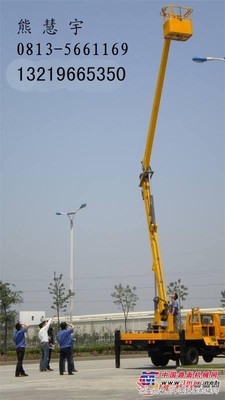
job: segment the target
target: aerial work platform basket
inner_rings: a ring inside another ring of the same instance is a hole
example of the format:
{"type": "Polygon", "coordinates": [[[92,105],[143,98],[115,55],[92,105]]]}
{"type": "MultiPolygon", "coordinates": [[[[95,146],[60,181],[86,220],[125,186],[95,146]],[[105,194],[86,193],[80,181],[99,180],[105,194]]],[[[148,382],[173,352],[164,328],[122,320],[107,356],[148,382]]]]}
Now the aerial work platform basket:
{"type": "Polygon", "coordinates": [[[164,18],[163,30],[165,39],[184,41],[188,40],[192,35],[192,26],[191,15],[193,10],[189,8],[185,7],[172,5],[167,6],[162,8],[160,15],[164,18]]]}

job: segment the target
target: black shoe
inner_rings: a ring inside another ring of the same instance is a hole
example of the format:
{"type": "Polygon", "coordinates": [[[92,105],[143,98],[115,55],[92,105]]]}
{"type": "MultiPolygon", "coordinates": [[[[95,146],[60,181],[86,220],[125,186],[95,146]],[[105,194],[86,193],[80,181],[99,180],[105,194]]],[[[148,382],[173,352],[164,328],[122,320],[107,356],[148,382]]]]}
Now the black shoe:
{"type": "Polygon", "coordinates": [[[51,368],[47,368],[48,371],[55,371],[51,368]]]}
{"type": "Polygon", "coordinates": [[[78,370],[74,369],[73,372],[78,372],[78,370]]]}
{"type": "Polygon", "coordinates": [[[64,375],[64,373],[60,373],[60,375],[64,375]]]}
{"type": "Polygon", "coordinates": [[[68,375],[75,375],[73,374],[75,373],[72,372],[68,373],[68,375]]]}
{"type": "Polygon", "coordinates": [[[24,373],[21,374],[21,376],[30,376],[24,372],[24,373]]]}

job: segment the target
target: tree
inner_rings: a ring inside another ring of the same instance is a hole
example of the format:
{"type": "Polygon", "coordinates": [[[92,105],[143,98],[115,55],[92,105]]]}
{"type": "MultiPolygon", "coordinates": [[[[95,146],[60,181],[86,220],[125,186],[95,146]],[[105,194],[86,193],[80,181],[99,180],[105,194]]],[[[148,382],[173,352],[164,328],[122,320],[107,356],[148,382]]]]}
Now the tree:
{"type": "Polygon", "coordinates": [[[170,297],[172,293],[176,292],[178,295],[179,304],[179,308],[181,309],[184,307],[182,306],[181,305],[181,300],[184,301],[185,301],[187,296],[188,296],[188,291],[187,293],[188,287],[186,287],[182,284],[181,283],[181,279],[176,280],[178,281],[172,282],[167,286],[167,295],[170,297]]]}
{"type": "Polygon", "coordinates": [[[74,296],[74,292],[72,292],[69,289],[67,295],[64,283],[62,282],[63,274],[58,275],[57,277],[56,272],[54,272],[54,283],[50,283],[48,288],[49,292],[53,297],[53,305],[50,307],[55,310],[56,310],[58,322],[58,330],[59,328],[59,323],[60,325],[59,318],[60,311],[61,309],[64,313],[66,311],[68,303],[69,303],[69,299],[74,296]]]}
{"type": "Polygon", "coordinates": [[[115,291],[110,295],[115,299],[113,303],[117,305],[117,308],[121,308],[124,314],[125,324],[125,331],[127,331],[127,321],[129,312],[134,310],[134,308],[138,299],[138,297],[136,293],[135,294],[136,289],[135,285],[132,289],[128,284],[126,287],[121,286],[123,285],[121,284],[114,286],[115,291]]]}
{"type": "Polygon", "coordinates": [[[11,288],[12,286],[14,289],[15,285],[13,284],[8,284],[10,283],[0,281],[0,321],[3,332],[3,351],[5,355],[7,351],[7,338],[9,329],[15,321],[15,318],[17,314],[16,310],[11,307],[22,303],[23,299],[21,295],[23,293],[20,291],[16,291],[11,288]]]}
{"type": "Polygon", "coordinates": [[[225,307],[225,290],[223,291],[221,291],[222,298],[221,299],[221,306],[224,307],[225,307]]]}

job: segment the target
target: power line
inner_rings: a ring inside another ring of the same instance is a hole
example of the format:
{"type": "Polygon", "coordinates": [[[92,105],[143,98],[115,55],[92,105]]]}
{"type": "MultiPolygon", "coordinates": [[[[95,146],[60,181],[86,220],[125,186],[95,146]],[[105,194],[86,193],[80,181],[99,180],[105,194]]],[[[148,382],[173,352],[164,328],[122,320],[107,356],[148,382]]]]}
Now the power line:
{"type": "MultiPolygon", "coordinates": [[[[106,275],[94,276],[78,277],[77,276],[76,281],[85,280],[108,279],[117,278],[137,278],[141,279],[147,277],[152,277],[152,270],[150,270],[148,274],[131,274],[121,275],[123,274],[115,275],[106,275]]],[[[172,272],[168,274],[170,275],[181,275],[179,276],[186,275],[197,274],[201,274],[208,273],[206,274],[214,273],[212,274],[219,273],[224,273],[224,269],[214,269],[211,271],[202,270],[188,271],[179,271],[179,274],[176,272],[172,272]]],[[[23,279],[10,279],[6,281],[11,282],[34,282],[32,281],[39,282],[46,282],[47,279],[52,279],[50,278],[37,278],[32,279],[30,278],[27,278],[23,279]]],[[[63,277],[68,280],[68,278],[67,274],[63,277]]]]}
{"type": "MultiPolygon", "coordinates": [[[[188,284],[188,288],[191,287],[207,287],[220,286],[224,287],[224,283],[209,283],[205,284],[188,284]]],[[[112,287],[108,288],[104,287],[105,288],[100,287],[96,288],[91,287],[93,288],[79,288],[79,292],[84,291],[89,291],[87,292],[94,291],[103,291],[101,290],[107,291],[105,290],[109,291],[113,289],[112,287]]],[[[38,293],[40,292],[45,293],[49,293],[47,289],[45,290],[40,290],[36,289],[38,290],[25,290],[22,292],[27,293],[38,293]]],[[[137,289],[153,289],[156,287],[152,286],[137,286],[137,289]]]]}

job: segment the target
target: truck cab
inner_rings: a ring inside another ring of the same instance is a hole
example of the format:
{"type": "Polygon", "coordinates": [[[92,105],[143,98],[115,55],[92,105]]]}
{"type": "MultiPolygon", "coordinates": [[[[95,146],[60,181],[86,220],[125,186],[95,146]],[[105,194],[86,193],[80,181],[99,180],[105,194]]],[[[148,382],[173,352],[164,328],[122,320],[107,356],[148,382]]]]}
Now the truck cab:
{"type": "Polygon", "coordinates": [[[199,353],[203,358],[207,362],[211,362],[213,358],[219,355],[225,354],[225,314],[223,311],[213,312],[201,312],[199,308],[193,308],[191,312],[187,314],[186,319],[185,335],[186,341],[189,341],[197,347],[199,353]]]}

